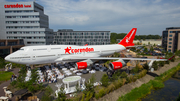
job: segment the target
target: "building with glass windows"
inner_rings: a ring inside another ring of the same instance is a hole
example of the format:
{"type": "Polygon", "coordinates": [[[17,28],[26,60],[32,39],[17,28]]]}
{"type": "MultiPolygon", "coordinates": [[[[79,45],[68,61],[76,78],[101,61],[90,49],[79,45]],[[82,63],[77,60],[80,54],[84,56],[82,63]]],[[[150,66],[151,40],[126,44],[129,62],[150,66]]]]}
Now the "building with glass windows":
{"type": "Polygon", "coordinates": [[[43,6],[40,5],[35,2],[1,2],[0,5],[0,39],[24,39],[24,44],[27,45],[45,45],[52,44],[53,42],[53,30],[51,29],[49,29],[49,25],[48,16],[44,14],[44,10],[43,6]]]}
{"type": "Polygon", "coordinates": [[[175,51],[180,49],[180,27],[168,27],[170,28],[165,28],[167,29],[163,31],[162,34],[162,46],[166,51],[171,52],[175,52],[175,51]]]}
{"type": "Polygon", "coordinates": [[[24,42],[23,39],[0,39],[0,57],[4,57],[3,58],[11,53],[16,51],[20,49],[20,48],[24,46],[24,42]]]}
{"type": "Polygon", "coordinates": [[[54,44],[58,44],[71,45],[87,45],[85,44],[92,45],[101,45],[110,44],[110,31],[74,31],[71,29],[60,29],[62,30],[58,30],[57,32],[54,32],[54,44]]]}

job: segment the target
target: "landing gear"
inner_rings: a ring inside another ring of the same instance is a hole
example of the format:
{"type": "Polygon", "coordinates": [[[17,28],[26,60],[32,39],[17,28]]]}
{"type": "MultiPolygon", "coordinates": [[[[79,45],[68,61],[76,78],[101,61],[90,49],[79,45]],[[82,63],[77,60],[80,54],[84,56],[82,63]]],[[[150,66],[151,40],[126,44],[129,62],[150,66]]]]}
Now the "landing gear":
{"type": "Polygon", "coordinates": [[[114,70],[112,70],[108,69],[106,73],[107,73],[108,77],[111,78],[114,73],[114,70]]]}

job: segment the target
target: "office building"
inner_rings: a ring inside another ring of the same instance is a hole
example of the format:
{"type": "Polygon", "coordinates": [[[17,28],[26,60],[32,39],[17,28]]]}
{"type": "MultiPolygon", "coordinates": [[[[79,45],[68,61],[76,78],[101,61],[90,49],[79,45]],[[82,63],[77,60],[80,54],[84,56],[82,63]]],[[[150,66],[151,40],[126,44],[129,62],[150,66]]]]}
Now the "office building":
{"type": "Polygon", "coordinates": [[[162,34],[162,46],[166,51],[171,52],[175,52],[175,51],[180,49],[180,27],[168,27],[170,28],[165,28],[167,29],[163,31],[162,34]]]}
{"type": "Polygon", "coordinates": [[[53,42],[53,30],[49,28],[48,16],[44,14],[44,10],[43,6],[40,5],[35,2],[1,2],[0,5],[0,39],[24,39],[24,44],[27,45],[45,45],[52,44],[53,42]]]}
{"type": "Polygon", "coordinates": [[[24,42],[23,39],[0,39],[0,57],[4,57],[3,58],[9,54],[16,51],[17,50],[18,50],[22,47],[24,46],[24,42]]]}
{"type": "Polygon", "coordinates": [[[92,45],[101,45],[110,44],[110,31],[74,31],[71,29],[62,29],[60,30],[56,31],[58,32],[54,32],[54,44],[73,45],[87,45],[85,44],[92,45]]]}

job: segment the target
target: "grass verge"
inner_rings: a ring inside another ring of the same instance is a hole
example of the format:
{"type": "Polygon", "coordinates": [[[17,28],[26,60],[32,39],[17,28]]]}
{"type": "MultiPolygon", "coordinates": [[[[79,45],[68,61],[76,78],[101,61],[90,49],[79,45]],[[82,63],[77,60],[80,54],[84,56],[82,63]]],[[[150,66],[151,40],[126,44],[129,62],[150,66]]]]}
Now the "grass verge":
{"type": "Polygon", "coordinates": [[[7,80],[11,80],[10,79],[13,74],[12,72],[0,71],[0,83],[1,83],[7,80]]]}
{"type": "Polygon", "coordinates": [[[175,67],[174,67],[171,69],[162,74],[158,77],[157,77],[153,80],[152,80],[147,83],[142,85],[138,88],[133,89],[132,91],[128,93],[123,96],[119,97],[118,101],[137,101],[151,93],[152,88],[153,89],[157,89],[165,87],[164,86],[163,81],[164,81],[168,79],[172,76],[179,70],[180,70],[180,63],[175,67]]]}

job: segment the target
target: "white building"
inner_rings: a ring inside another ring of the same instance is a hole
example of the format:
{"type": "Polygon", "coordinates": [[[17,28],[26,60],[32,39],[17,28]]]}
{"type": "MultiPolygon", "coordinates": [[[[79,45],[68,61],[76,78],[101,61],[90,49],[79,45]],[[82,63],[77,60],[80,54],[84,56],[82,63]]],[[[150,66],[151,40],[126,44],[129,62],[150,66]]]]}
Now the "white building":
{"type": "Polygon", "coordinates": [[[49,28],[48,16],[44,14],[44,7],[34,2],[1,2],[0,5],[0,39],[24,39],[24,44],[27,45],[45,45],[52,44],[53,40],[53,30],[49,28]]]}
{"type": "Polygon", "coordinates": [[[110,31],[74,31],[71,29],[61,29],[63,30],[58,30],[58,31],[54,33],[54,44],[58,44],[71,45],[87,45],[85,44],[92,45],[101,45],[110,44],[110,31]]]}

